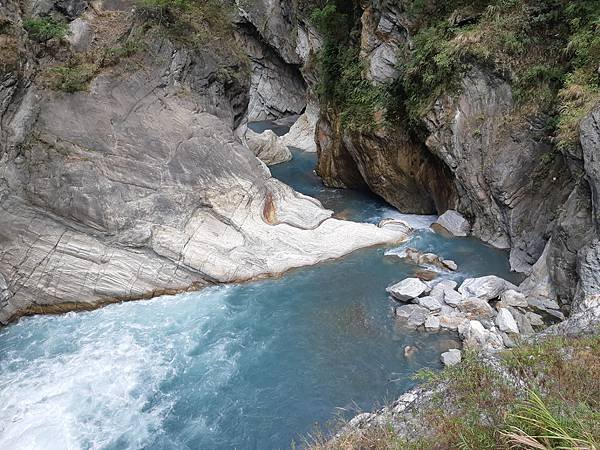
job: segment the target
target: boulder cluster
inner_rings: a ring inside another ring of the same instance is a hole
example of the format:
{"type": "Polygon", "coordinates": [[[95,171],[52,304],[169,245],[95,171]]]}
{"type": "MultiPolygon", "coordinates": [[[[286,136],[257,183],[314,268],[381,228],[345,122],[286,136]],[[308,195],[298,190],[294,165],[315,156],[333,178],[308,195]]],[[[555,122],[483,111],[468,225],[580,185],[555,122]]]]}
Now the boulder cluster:
{"type": "MultiPolygon", "coordinates": [[[[521,337],[533,334],[536,327],[544,326],[544,319],[558,318],[560,312],[557,305],[548,305],[546,300],[526,297],[513,283],[496,276],[490,275],[477,278],[467,278],[458,286],[457,282],[446,279],[428,282],[415,278],[407,278],[388,287],[387,291],[394,300],[401,304],[394,307],[394,315],[402,325],[413,328],[419,328],[429,331],[446,330],[458,332],[464,346],[489,351],[496,351],[515,346],[521,337]]],[[[460,361],[460,355],[454,353],[443,356],[441,361],[456,362],[460,361]]]]}

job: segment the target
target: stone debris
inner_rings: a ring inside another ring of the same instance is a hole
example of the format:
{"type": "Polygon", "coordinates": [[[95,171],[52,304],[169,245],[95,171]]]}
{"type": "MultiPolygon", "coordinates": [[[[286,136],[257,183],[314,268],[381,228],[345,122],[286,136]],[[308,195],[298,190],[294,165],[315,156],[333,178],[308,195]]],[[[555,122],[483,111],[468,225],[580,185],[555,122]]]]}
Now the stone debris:
{"type": "MultiPolygon", "coordinates": [[[[458,332],[466,347],[495,351],[515,346],[521,336],[528,336],[534,334],[534,328],[545,325],[542,316],[532,311],[531,301],[510,282],[495,276],[465,279],[458,289],[455,281],[444,279],[427,283],[415,278],[407,278],[387,288],[393,299],[407,303],[395,308],[395,316],[406,326],[413,328],[423,328],[428,331],[445,330],[458,332]]],[[[547,309],[558,306],[548,301],[543,302],[533,302],[536,310],[543,306],[547,309]]]]}

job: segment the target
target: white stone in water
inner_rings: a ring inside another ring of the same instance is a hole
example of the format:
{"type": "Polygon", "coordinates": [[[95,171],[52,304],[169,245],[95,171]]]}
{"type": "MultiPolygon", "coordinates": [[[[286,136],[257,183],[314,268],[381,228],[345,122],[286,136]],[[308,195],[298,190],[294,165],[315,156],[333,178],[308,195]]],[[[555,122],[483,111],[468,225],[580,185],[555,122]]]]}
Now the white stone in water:
{"type": "Polygon", "coordinates": [[[435,223],[441,226],[446,230],[452,234],[456,236],[467,236],[471,228],[469,223],[461,214],[454,210],[448,210],[440,216],[435,223]]]}
{"type": "Polygon", "coordinates": [[[465,279],[458,290],[464,297],[476,297],[485,300],[489,300],[497,298],[507,290],[512,289],[516,291],[517,287],[511,283],[499,277],[492,275],[482,277],[465,279]]]}
{"type": "Polygon", "coordinates": [[[386,218],[381,220],[378,224],[378,228],[385,228],[393,230],[397,230],[408,234],[413,231],[412,227],[404,221],[399,219],[394,219],[386,218]]]}
{"type": "Polygon", "coordinates": [[[448,269],[452,271],[456,271],[458,268],[457,263],[452,260],[444,260],[446,259],[442,260],[442,264],[448,269]]]}
{"type": "Polygon", "coordinates": [[[273,165],[288,161],[293,157],[288,147],[284,145],[278,140],[278,136],[271,130],[267,130],[259,134],[249,129],[247,129],[245,133],[245,142],[249,149],[262,161],[268,165],[273,165]]]}
{"type": "Polygon", "coordinates": [[[431,296],[427,296],[417,299],[419,305],[424,307],[431,311],[438,311],[440,310],[442,305],[441,304],[437,299],[431,296]]]}
{"type": "Polygon", "coordinates": [[[408,301],[418,297],[425,292],[427,292],[430,290],[427,285],[417,278],[407,278],[393,285],[388,287],[386,290],[391,296],[401,301],[408,301]]]}
{"type": "Polygon", "coordinates": [[[446,352],[442,353],[440,357],[441,361],[444,365],[445,366],[452,366],[457,364],[461,361],[462,357],[461,351],[457,349],[451,349],[446,352]]]}
{"type": "Polygon", "coordinates": [[[501,308],[496,317],[495,322],[499,329],[504,332],[519,334],[519,329],[517,323],[509,310],[505,308],[501,308]]]}

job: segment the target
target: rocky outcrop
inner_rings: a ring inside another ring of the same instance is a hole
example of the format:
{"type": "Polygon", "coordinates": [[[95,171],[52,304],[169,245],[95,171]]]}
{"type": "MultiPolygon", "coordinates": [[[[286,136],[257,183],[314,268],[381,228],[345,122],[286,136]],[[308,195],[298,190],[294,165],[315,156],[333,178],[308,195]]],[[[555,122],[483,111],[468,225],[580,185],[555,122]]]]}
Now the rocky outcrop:
{"type": "Polygon", "coordinates": [[[414,329],[422,327],[427,331],[435,331],[441,329],[457,331],[465,347],[492,352],[515,346],[520,337],[532,336],[536,330],[545,325],[543,319],[537,312],[542,312],[548,319],[551,305],[536,303],[535,299],[529,299],[512,284],[498,277],[488,276],[479,278],[465,279],[456,292],[457,283],[450,280],[433,281],[426,283],[414,278],[407,278],[386,289],[395,300],[408,303],[394,308],[394,314],[401,325],[414,329]]]}
{"type": "Polygon", "coordinates": [[[426,118],[429,135],[426,142],[429,149],[439,157],[453,173],[457,196],[456,208],[472,219],[472,233],[496,246],[511,249],[511,266],[517,271],[528,271],[541,255],[557,211],[566,200],[573,187],[573,182],[561,155],[553,155],[553,149],[546,131],[548,117],[541,115],[516,119],[508,125],[502,120],[513,111],[512,91],[508,83],[475,66],[464,78],[458,96],[445,95],[437,101],[426,118]]]}
{"type": "Polygon", "coordinates": [[[249,149],[262,161],[268,165],[278,164],[284,162],[289,161],[292,157],[291,153],[287,146],[280,142],[279,138],[272,130],[267,130],[260,134],[248,129],[244,132],[244,140],[249,149]]]}
{"type": "Polygon", "coordinates": [[[280,139],[284,145],[300,149],[301,150],[309,152],[316,152],[315,131],[319,113],[319,109],[317,105],[309,102],[305,111],[292,126],[289,131],[280,139]]]}
{"type": "MultiPolygon", "coordinates": [[[[27,63],[15,58],[0,88],[3,109],[0,178],[0,323],[25,314],[84,308],[109,302],[141,298],[203,286],[208,283],[246,280],[348,253],[360,247],[401,239],[407,235],[402,230],[330,219],[332,212],[323,209],[318,201],[300,194],[276,180],[232,132],[246,114],[251,88],[248,78],[224,76],[229,70],[243,73],[234,55],[200,48],[191,50],[151,34],[144,51],[121,64],[98,69],[86,90],[70,93],[52,90],[26,74],[27,63]]],[[[50,56],[43,64],[56,64],[50,56]]],[[[94,22],[94,12],[85,19],[94,22]]]]}
{"type": "Polygon", "coordinates": [[[247,112],[247,120],[252,121],[275,119],[288,115],[302,113],[306,105],[306,86],[299,70],[299,66],[290,65],[283,60],[279,53],[267,46],[254,29],[247,26],[241,26],[238,35],[244,49],[251,61],[249,100],[247,112]]]}

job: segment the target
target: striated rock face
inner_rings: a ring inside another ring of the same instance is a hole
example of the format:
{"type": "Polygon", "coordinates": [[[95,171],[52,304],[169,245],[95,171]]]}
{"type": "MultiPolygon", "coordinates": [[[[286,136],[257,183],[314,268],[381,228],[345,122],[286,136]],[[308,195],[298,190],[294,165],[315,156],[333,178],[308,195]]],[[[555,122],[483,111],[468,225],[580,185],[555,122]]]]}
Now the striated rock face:
{"type": "Polygon", "coordinates": [[[267,165],[271,165],[289,161],[292,157],[291,153],[287,146],[280,142],[278,136],[271,130],[267,130],[260,134],[248,129],[244,132],[244,140],[249,149],[262,161],[267,165]]]}
{"type": "MultiPolygon", "coordinates": [[[[102,69],[91,81],[88,90],[74,93],[47,90],[28,75],[26,58],[17,50],[0,86],[2,133],[0,164],[0,324],[24,314],[82,308],[107,302],[140,298],[202,286],[208,283],[244,280],[342,255],[360,247],[403,239],[406,235],[402,230],[330,219],[332,211],[324,210],[318,201],[300,194],[271,177],[267,168],[233,135],[232,128],[238,125],[246,114],[251,88],[247,78],[222,77],[223,70],[239,71],[238,62],[215,52],[182,49],[163,38],[154,38],[133,63],[102,69]]],[[[20,50],[18,36],[13,49],[20,50]]]]}
{"type": "Polygon", "coordinates": [[[239,35],[246,53],[250,56],[251,66],[249,101],[247,115],[248,121],[275,119],[285,115],[300,114],[306,106],[306,86],[297,66],[289,65],[272,48],[265,45],[254,29],[247,27],[242,27],[239,35]]]}
{"type": "Polygon", "coordinates": [[[343,129],[338,116],[322,113],[317,125],[317,149],[319,157],[317,171],[327,185],[335,187],[360,188],[365,186],[404,212],[423,214],[428,214],[447,209],[454,190],[448,181],[449,176],[435,157],[426,151],[422,146],[415,144],[402,129],[381,129],[371,132],[359,132],[343,129]]]}
{"type": "Polygon", "coordinates": [[[462,80],[459,96],[440,98],[425,119],[429,134],[426,143],[428,148],[442,159],[453,174],[457,191],[457,209],[473,219],[472,233],[496,246],[511,249],[511,266],[517,271],[527,271],[541,255],[557,211],[566,200],[574,184],[560,154],[550,159],[544,157],[553,152],[546,129],[548,118],[542,116],[527,118],[507,124],[503,119],[513,110],[512,90],[506,82],[475,67],[462,80]]]}

